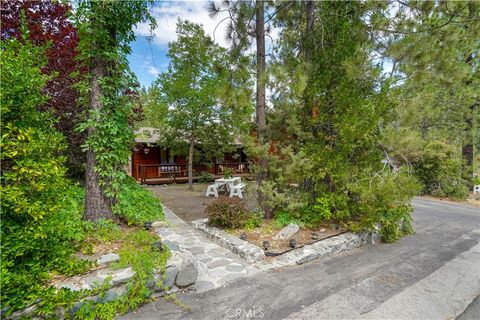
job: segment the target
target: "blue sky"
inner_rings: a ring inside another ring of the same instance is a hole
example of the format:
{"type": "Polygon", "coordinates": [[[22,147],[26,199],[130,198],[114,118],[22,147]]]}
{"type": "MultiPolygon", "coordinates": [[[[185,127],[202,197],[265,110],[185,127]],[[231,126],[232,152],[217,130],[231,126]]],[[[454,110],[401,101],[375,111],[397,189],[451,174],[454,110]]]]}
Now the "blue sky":
{"type": "Polygon", "coordinates": [[[207,34],[214,38],[217,43],[223,46],[227,46],[224,35],[226,23],[221,24],[217,29],[215,33],[213,32],[219,21],[223,19],[226,13],[220,15],[215,19],[209,18],[207,8],[208,1],[192,1],[164,1],[156,3],[151,9],[151,14],[157,19],[157,26],[153,33],[154,37],[149,45],[147,37],[151,35],[150,27],[144,23],[137,26],[135,32],[137,39],[131,44],[132,52],[129,58],[130,68],[136,75],[141,85],[148,87],[157,77],[159,73],[166,70],[168,66],[168,59],[166,55],[168,51],[168,43],[176,39],[175,29],[177,19],[179,18],[202,24],[207,34]]]}

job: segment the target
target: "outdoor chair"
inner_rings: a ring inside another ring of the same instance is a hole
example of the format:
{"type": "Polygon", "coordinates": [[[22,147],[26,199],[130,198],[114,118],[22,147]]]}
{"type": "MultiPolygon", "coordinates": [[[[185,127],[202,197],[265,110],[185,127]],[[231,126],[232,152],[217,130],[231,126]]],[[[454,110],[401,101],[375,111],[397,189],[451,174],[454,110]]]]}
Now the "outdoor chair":
{"type": "Polygon", "coordinates": [[[230,192],[230,197],[235,197],[235,196],[240,198],[243,199],[243,191],[246,185],[247,184],[242,183],[232,186],[230,192]]]}

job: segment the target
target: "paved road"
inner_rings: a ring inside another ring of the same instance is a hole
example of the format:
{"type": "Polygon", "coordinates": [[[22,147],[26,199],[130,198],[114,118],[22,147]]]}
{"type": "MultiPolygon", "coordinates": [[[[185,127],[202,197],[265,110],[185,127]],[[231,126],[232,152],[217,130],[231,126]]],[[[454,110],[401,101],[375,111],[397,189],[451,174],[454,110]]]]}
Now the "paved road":
{"type": "Polygon", "coordinates": [[[303,265],[269,272],[231,283],[225,287],[202,293],[184,293],[178,295],[178,300],[186,306],[182,308],[173,303],[161,300],[145,305],[135,313],[127,314],[123,319],[336,319],[453,319],[462,314],[468,320],[471,312],[479,320],[478,307],[473,301],[480,293],[480,209],[476,207],[452,204],[418,198],[413,203],[415,208],[414,217],[416,233],[394,244],[380,244],[361,248],[349,253],[316,261],[303,265]]]}

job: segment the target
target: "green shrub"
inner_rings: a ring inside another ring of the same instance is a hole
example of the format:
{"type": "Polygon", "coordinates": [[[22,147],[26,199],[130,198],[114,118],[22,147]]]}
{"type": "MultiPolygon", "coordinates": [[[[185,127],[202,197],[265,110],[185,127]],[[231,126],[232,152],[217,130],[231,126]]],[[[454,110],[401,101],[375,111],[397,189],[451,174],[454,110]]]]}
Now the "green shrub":
{"type": "Polygon", "coordinates": [[[287,211],[279,211],[275,216],[275,226],[278,228],[282,228],[289,224],[293,223],[302,226],[304,225],[302,221],[298,218],[300,217],[295,217],[291,212],[287,211]]]}
{"type": "Polygon", "coordinates": [[[380,232],[383,240],[388,243],[396,241],[402,237],[409,234],[413,233],[414,229],[413,228],[412,219],[410,213],[412,209],[409,205],[404,205],[396,207],[385,209],[379,222],[381,226],[380,232]]]}
{"type": "Polygon", "coordinates": [[[81,189],[68,181],[65,177],[65,159],[62,155],[66,145],[63,136],[55,130],[54,119],[50,113],[37,111],[48,98],[41,93],[49,77],[41,73],[44,62],[45,53],[43,48],[36,47],[26,40],[28,36],[24,35],[23,44],[16,40],[2,41],[0,50],[1,78],[0,100],[2,101],[2,135],[0,144],[2,168],[0,180],[2,197],[1,206],[1,294],[2,308],[8,308],[6,315],[33,302],[46,293],[45,285],[52,271],[70,274],[81,271],[86,266],[70,258],[75,250],[74,244],[82,240],[82,214],[83,194],[81,189]]]}
{"type": "Polygon", "coordinates": [[[330,220],[332,217],[330,202],[330,198],[326,195],[321,195],[323,196],[315,198],[314,204],[304,209],[301,217],[301,221],[305,223],[306,226],[311,227],[316,227],[322,222],[330,220]]]}
{"type": "Polygon", "coordinates": [[[462,177],[462,164],[461,153],[456,147],[445,142],[436,140],[434,141],[428,141],[424,142],[421,149],[406,155],[413,167],[414,174],[423,185],[422,192],[426,194],[431,194],[435,196],[446,197],[457,199],[465,199],[469,194],[466,181],[462,177]]]}
{"type": "Polygon", "coordinates": [[[233,172],[231,168],[229,167],[225,167],[223,173],[225,179],[229,179],[233,177],[233,172]]]}
{"type": "Polygon", "coordinates": [[[456,200],[463,200],[467,198],[470,192],[469,191],[466,182],[461,177],[449,176],[445,176],[438,178],[434,185],[430,186],[430,192],[433,196],[442,197],[447,197],[456,200]]]}
{"type": "Polygon", "coordinates": [[[212,182],[214,178],[213,177],[211,173],[207,172],[203,171],[205,172],[201,172],[197,177],[197,182],[202,183],[207,183],[212,182]]]}
{"type": "Polygon", "coordinates": [[[114,207],[114,213],[119,217],[130,225],[140,225],[148,221],[155,221],[163,218],[163,213],[160,200],[154,196],[151,192],[139,186],[137,182],[129,176],[120,187],[119,196],[118,194],[117,202],[114,207]]]}
{"type": "Polygon", "coordinates": [[[244,229],[250,230],[255,228],[260,227],[263,221],[263,217],[264,215],[262,211],[257,209],[250,212],[249,211],[249,216],[250,216],[247,220],[244,227],[246,228],[244,229]]]}
{"type": "Polygon", "coordinates": [[[220,197],[214,201],[205,208],[205,212],[208,217],[208,224],[215,227],[224,228],[239,228],[244,227],[250,217],[249,213],[245,207],[245,203],[244,200],[237,198],[224,197],[220,197]]]}
{"type": "Polygon", "coordinates": [[[348,223],[353,231],[357,231],[363,229],[374,229],[378,224],[384,241],[388,242],[392,242],[397,240],[401,237],[413,232],[411,213],[410,199],[420,190],[420,186],[418,182],[405,172],[401,171],[397,173],[387,172],[359,182],[350,186],[350,198],[348,204],[350,217],[344,221],[348,223]]]}

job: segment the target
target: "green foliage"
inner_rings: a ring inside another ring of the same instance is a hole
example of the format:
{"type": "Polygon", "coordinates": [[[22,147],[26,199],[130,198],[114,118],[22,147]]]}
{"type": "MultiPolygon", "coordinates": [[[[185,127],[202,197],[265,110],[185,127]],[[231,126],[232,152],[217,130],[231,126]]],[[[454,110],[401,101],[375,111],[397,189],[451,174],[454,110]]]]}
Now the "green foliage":
{"type": "Polygon", "coordinates": [[[335,208],[342,212],[342,217],[347,218],[350,222],[350,226],[353,230],[366,229],[374,229],[379,225],[384,241],[394,241],[405,235],[413,232],[411,216],[410,214],[412,210],[408,200],[420,191],[420,185],[406,173],[402,171],[396,173],[385,171],[369,177],[350,186],[349,190],[350,194],[343,205],[335,208]]]}
{"type": "Polygon", "coordinates": [[[244,227],[250,217],[249,213],[245,207],[245,203],[242,199],[236,198],[224,197],[220,197],[212,202],[205,208],[205,212],[208,217],[208,223],[209,225],[221,228],[239,228],[244,227]]]}
{"type": "Polygon", "coordinates": [[[250,217],[246,220],[244,228],[247,230],[252,230],[252,229],[260,227],[263,221],[264,216],[263,212],[257,209],[258,210],[254,210],[249,213],[250,217]]]}
{"type": "Polygon", "coordinates": [[[376,22],[365,18],[381,13],[384,7],[370,2],[313,2],[309,5],[313,23],[308,22],[308,10],[299,3],[293,3],[288,7],[281,7],[275,21],[281,29],[277,50],[278,60],[272,65],[273,108],[268,116],[269,134],[272,142],[253,155],[267,154],[267,165],[262,167],[268,180],[261,188],[268,205],[278,216],[279,226],[297,220],[310,227],[331,220],[350,224],[351,228],[373,228],[379,223],[384,223],[385,238],[396,238],[400,235],[391,225],[401,220],[407,222],[411,210],[408,206],[411,197],[417,193],[418,188],[414,178],[405,170],[398,172],[382,164],[381,160],[387,156],[381,143],[385,136],[384,126],[395,119],[391,109],[390,82],[385,81],[381,68],[374,60],[376,41],[372,39],[370,31],[376,27],[376,22]],[[390,213],[397,208],[408,208],[397,214],[390,213]]]}
{"type": "Polygon", "coordinates": [[[83,270],[86,266],[71,259],[71,255],[74,251],[73,243],[81,240],[83,236],[81,229],[81,216],[82,206],[79,201],[82,196],[82,189],[71,184],[65,177],[64,159],[61,155],[65,145],[63,137],[54,128],[54,119],[50,113],[37,111],[49,98],[41,93],[50,76],[42,74],[41,70],[45,63],[45,53],[43,48],[34,46],[27,40],[27,33],[23,29],[24,35],[22,41],[10,40],[1,43],[1,84],[0,99],[2,103],[2,119],[1,154],[2,170],[0,179],[2,196],[1,207],[1,291],[2,308],[8,308],[6,315],[34,301],[43,294],[45,284],[53,271],[70,274],[83,270]]]}
{"type": "Polygon", "coordinates": [[[248,75],[238,72],[230,62],[230,58],[224,49],[214,43],[212,39],[206,35],[201,25],[186,21],[178,20],[177,25],[177,40],[169,44],[168,56],[170,60],[168,70],[160,75],[147,95],[145,109],[148,123],[162,131],[160,144],[171,148],[178,154],[188,154],[187,149],[189,145],[200,146],[206,154],[206,158],[223,155],[223,151],[232,151],[236,148],[233,143],[236,136],[246,131],[249,117],[251,110],[249,103],[250,92],[248,75]]]}
{"type": "Polygon", "coordinates": [[[402,165],[407,165],[411,167],[413,174],[422,185],[422,193],[442,197],[448,197],[454,199],[465,199],[469,194],[466,181],[462,180],[462,161],[460,147],[439,139],[437,140],[426,140],[422,139],[415,133],[405,133],[401,136],[396,133],[389,132],[390,137],[386,142],[391,151],[391,155],[402,165]]]}
{"type": "MultiPolygon", "coordinates": [[[[466,196],[466,186],[470,187],[475,160],[480,144],[479,126],[480,122],[479,96],[480,76],[478,67],[480,60],[478,41],[480,34],[480,8],[477,2],[409,2],[400,6],[395,18],[387,20],[388,29],[399,30],[402,36],[390,34],[391,42],[386,52],[389,58],[395,61],[396,67],[392,70],[390,82],[402,84],[391,88],[396,121],[390,125],[396,132],[396,139],[389,146],[394,150],[398,149],[396,143],[406,137],[417,136],[412,145],[420,145],[420,149],[426,148],[425,153],[421,152],[416,160],[432,167],[432,173],[422,169],[414,174],[424,183],[424,193],[462,199],[466,196]],[[451,161],[443,158],[441,148],[443,144],[445,153],[452,157],[451,161]],[[463,154],[464,161],[462,165],[462,146],[474,151],[463,154]],[[456,162],[453,168],[446,168],[448,162],[456,162]],[[419,32],[408,32],[413,29],[419,32]]],[[[403,157],[398,157],[397,161],[403,161],[403,157]]],[[[406,159],[410,160],[409,154],[405,154],[406,159]]]]}
{"type": "Polygon", "coordinates": [[[95,171],[99,176],[103,192],[109,197],[114,197],[118,194],[120,187],[125,181],[126,175],[122,169],[127,164],[134,138],[132,127],[136,112],[136,81],[134,75],[129,71],[127,56],[131,51],[129,43],[136,38],[132,27],[141,21],[149,21],[152,27],[156,24],[148,11],[148,1],[79,1],[75,13],[76,25],[79,37],[78,50],[78,59],[89,72],[76,84],[80,94],[79,102],[87,111],[86,120],[78,126],[78,130],[87,132],[88,136],[83,146],[84,150],[92,150],[95,155],[95,171]],[[92,70],[94,65],[103,68],[98,80],[101,92],[92,93],[93,83],[93,77],[92,70]],[[100,106],[92,106],[91,98],[95,94],[100,95],[100,106]]]}
{"type": "Polygon", "coordinates": [[[324,195],[316,198],[314,204],[305,210],[308,211],[303,216],[307,216],[306,221],[310,221],[308,222],[311,223],[319,222],[323,220],[330,220],[332,216],[329,196],[324,195]]]}
{"type": "Polygon", "coordinates": [[[229,179],[233,177],[233,172],[231,168],[227,167],[226,167],[223,172],[224,177],[225,179],[229,179]]]}
{"type": "Polygon", "coordinates": [[[41,296],[42,300],[37,305],[34,315],[46,318],[56,317],[59,308],[64,308],[66,319],[113,319],[118,314],[126,313],[151,300],[150,284],[154,282],[154,273],[164,273],[166,266],[166,261],[170,255],[168,248],[164,247],[164,251],[159,251],[152,244],[159,239],[155,234],[135,228],[121,229],[113,222],[109,220],[100,220],[95,223],[85,222],[85,239],[82,245],[94,244],[99,245],[108,245],[114,243],[121,246],[119,253],[120,261],[111,266],[120,268],[131,266],[136,275],[127,284],[127,292],[111,301],[105,300],[110,285],[108,280],[100,284],[92,290],[73,291],[63,288],[57,291],[52,287],[45,290],[41,296]],[[85,298],[92,296],[98,296],[97,302],[85,298]],[[80,308],[74,308],[75,304],[82,301],[80,308]]]}
{"type": "MultiPolygon", "coordinates": [[[[114,319],[117,314],[122,314],[134,310],[140,305],[150,301],[152,292],[149,286],[154,280],[154,273],[157,272],[161,274],[165,271],[167,260],[170,255],[168,248],[164,247],[164,251],[159,251],[153,247],[153,243],[159,239],[155,234],[142,230],[138,230],[133,232],[120,232],[121,236],[113,239],[122,243],[122,247],[119,253],[120,257],[120,261],[112,265],[113,268],[123,268],[131,265],[135,275],[127,285],[127,292],[114,300],[101,303],[85,302],[74,315],[74,319],[114,319]]],[[[104,224],[98,227],[100,230],[117,232],[121,231],[115,225],[109,224],[104,224]]],[[[98,236],[92,233],[91,241],[105,241],[105,235],[98,236]]]]}
{"type": "Polygon", "coordinates": [[[303,208],[298,210],[293,213],[289,211],[281,211],[276,214],[275,219],[275,223],[278,228],[281,228],[291,223],[297,224],[301,227],[306,227],[313,228],[318,227],[320,223],[328,222],[332,217],[330,199],[328,195],[324,195],[320,197],[317,197],[312,205],[303,208]]]}
{"type": "Polygon", "coordinates": [[[163,213],[161,204],[159,199],[153,196],[151,192],[139,186],[137,182],[129,176],[120,187],[117,199],[117,202],[114,206],[113,210],[115,214],[130,225],[141,225],[148,221],[152,222],[163,218],[163,213]]]}
{"type": "Polygon", "coordinates": [[[285,211],[281,211],[277,213],[275,217],[275,226],[278,228],[282,228],[289,224],[294,223],[292,224],[297,224],[300,226],[304,226],[304,224],[300,219],[297,215],[297,217],[293,214],[291,212],[285,211]]]}
{"type": "Polygon", "coordinates": [[[198,175],[197,176],[197,182],[202,183],[207,183],[212,182],[214,178],[213,177],[211,173],[207,172],[202,172],[198,175]]]}
{"type": "Polygon", "coordinates": [[[468,195],[468,190],[466,184],[461,177],[462,168],[462,164],[459,151],[452,146],[437,140],[438,141],[429,141],[424,144],[420,157],[411,160],[415,175],[424,184],[423,192],[438,196],[444,196],[456,199],[465,199],[468,195]]]}

